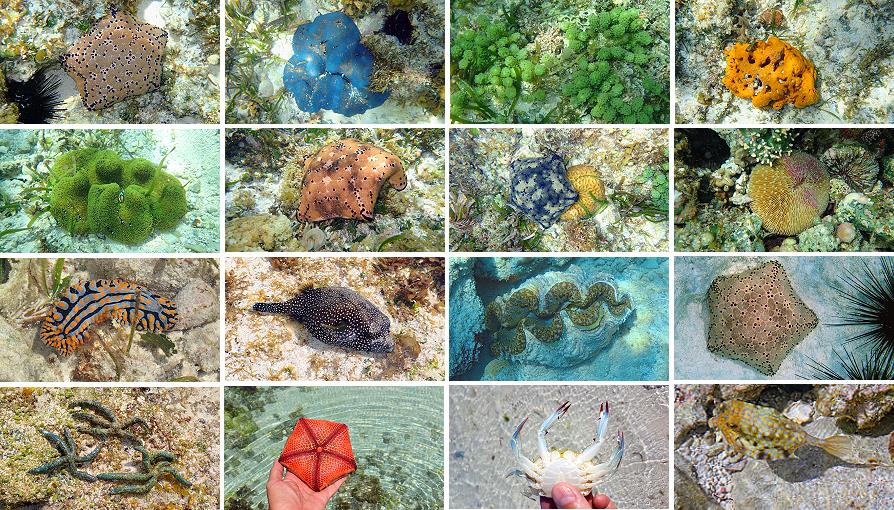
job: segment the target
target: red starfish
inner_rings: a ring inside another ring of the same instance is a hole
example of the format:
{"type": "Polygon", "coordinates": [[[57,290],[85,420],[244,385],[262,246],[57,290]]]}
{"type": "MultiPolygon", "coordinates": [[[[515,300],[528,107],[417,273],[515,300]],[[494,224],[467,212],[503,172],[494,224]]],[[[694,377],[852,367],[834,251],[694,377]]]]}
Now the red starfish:
{"type": "Polygon", "coordinates": [[[297,423],[285,446],[278,461],[305,483],[313,490],[319,492],[334,482],[356,470],[356,463],[351,446],[347,425],[330,421],[301,418],[297,423]]]}

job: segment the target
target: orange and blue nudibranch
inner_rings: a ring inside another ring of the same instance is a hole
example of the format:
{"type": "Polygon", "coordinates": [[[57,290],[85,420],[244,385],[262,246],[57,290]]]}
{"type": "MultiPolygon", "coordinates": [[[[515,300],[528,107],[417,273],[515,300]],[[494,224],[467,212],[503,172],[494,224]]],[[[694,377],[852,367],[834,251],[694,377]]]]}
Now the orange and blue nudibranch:
{"type": "Polygon", "coordinates": [[[62,292],[41,327],[40,336],[44,342],[64,355],[68,355],[85,342],[91,335],[90,328],[112,318],[128,324],[134,324],[137,330],[161,333],[172,329],[178,320],[175,302],[160,296],[145,287],[122,280],[97,279],[79,283],[62,292]]]}

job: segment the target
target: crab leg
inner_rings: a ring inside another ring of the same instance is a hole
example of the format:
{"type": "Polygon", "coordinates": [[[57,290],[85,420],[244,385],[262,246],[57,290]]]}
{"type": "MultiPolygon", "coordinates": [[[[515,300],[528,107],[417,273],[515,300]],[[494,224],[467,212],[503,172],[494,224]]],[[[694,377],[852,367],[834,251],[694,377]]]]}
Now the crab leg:
{"type": "Polygon", "coordinates": [[[543,422],[538,432],[538,444],[540,456],[545,462],[549,457],[549,450],[546,441],[546,434],[548,429],[561,417],[567,412],[570,406],[570,401],[565,401],[558,409],[543,422]]]}
{"type": "Polygon", "coordinates": [[[608,424],[609,412],[609,405],[607,401],[600,405],[599,419],[597,429],[597,436],[593,444],[581,453],[577,460],[579,464],[592,460],[600,450],[604,442],[608,424]]]}
{"type": "Polygon", "coordinates": [[[595,481],[604,482],[608,480],[617,470],[622,459],[625,447],[624,434],[619,431],[617,435],[617,444],[610,458],[605,462],[597,465],[588,473],[591,479],[595,481]]]}
{"type": "Polygon", "coordinates": [[[529,417],[525,417],[517,427],[510,440],[510,447],[515,455],[517,461],[526,475],[531,478],[535,478],[536,466],[532,461],[522,454],[519,442],[520,438],[520,432],[527,421],[529,417]]]}

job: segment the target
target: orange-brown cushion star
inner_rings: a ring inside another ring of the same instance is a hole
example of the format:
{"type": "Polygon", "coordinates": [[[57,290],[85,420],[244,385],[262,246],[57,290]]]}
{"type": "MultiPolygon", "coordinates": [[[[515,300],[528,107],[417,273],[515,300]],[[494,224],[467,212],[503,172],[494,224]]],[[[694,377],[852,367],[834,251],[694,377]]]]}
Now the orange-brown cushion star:
{"type": "Polygon", "coordinates": [[[118,101],[143,94],[159,87],[161,83],[162,61],[167,40],[167,32],[159,27],[138,20],[132,16],[123,12],[114,11],[102,18],[64,54],[60,58],[62,66],[73,79],[86,107],[91,110],[101,110],[118,101]]]}
{"type": "Polygon", "coordinates": [[[350,441],[347,425],[330,421],[300,418],[288,440],[278,461],[315,491],[319,492],[341,478],[356,470],[356,465],[350,441]]]}
{"type": "Polygon", "coordinates": [[[380,189],[386,180],[395,190],[402,190],[408,185],[402,163],[398,157],[380,148],[351,139],[344,139],[325,146],[305,161],[305,172],[297,218],[303,221],[320,221],[335,218],[369,220],[373,218],[373,211],[380,189]]]}

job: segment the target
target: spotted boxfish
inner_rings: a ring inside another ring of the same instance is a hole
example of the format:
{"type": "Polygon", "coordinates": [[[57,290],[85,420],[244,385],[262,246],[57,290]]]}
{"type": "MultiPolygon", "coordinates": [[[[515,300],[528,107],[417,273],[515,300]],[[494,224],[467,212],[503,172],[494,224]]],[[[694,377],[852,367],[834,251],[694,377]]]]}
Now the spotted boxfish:
{"type": "Polygon", "coordinates": [[[41,339],[49,346],[54,348],[64,355],[69,354],[85,342],[91,335],[91,327],[113,318],[125,323],[134,324],[137,330],[162,333],[174,327],[178,320],[175,302],[160,296],[145,287],[118,279],[113,280],[99,279],[81,282],[60,293],[49,314],[43,322],[40,333],[41,339]]]}
{"type": "Polygon", "coordinates": [[[311,335],[322,342],[347,349],[374,352],[391,352],[394,347],[394,341],[390,333],[390,319],[362,296],[353,290],[342,287],[329,287],[315,288],[309,287],[302,290],[290,300],[279,303],[254,303],[253,310],[260,312],[286,315],[305,326],[311,335]]]}
{"type": "Polygon", "coordinates": [[[799,425],[774,409],[756,405],[739,400],[734,400],[721,403],[715,415],[709,422],[710,426],[720,431],[727,443],[740,453],[755,458],[773,460],[789,457],[798,449],[805,445],[817,446],[832,455],[841,458],[847,457],[853,450],[852,438],[842,435],[836,435],[823,439],[813,437],[799,425]]]}

